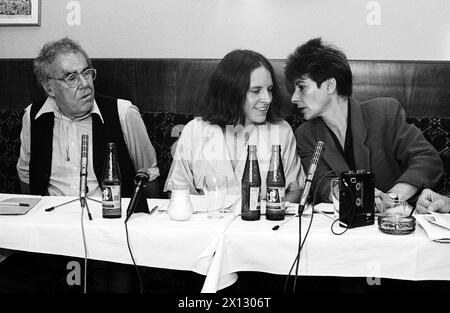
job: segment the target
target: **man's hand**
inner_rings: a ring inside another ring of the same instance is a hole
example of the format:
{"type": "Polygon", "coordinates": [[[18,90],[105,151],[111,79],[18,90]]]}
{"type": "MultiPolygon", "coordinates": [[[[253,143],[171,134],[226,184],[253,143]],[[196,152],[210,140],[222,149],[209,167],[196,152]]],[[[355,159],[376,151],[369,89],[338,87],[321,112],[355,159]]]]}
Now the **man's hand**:
{"type": "Polygon", "coordinates": [[[398,202],[391,198],[387,193],[383,193],[383,192],[375,188],[375,212],[385,213],[400,214],[408,214],[408,211],[406,211],[407,207],[403,201],[398,202]]]}
{"type": "Polygon", "coordinates": [[[421,213],[426,213],[430,211],[438,212],[443,213],[450,213],[450,198],[441,195],[429,189],[424,189],[420,195],[416,205],[416,212],[421,213]]]}
{"type": "Polygon", "coordinates": [[[383,211],[383,200],[382,202],[381,194],[383,194],[383,192],[376,188],[375,189],[375,212],[379,213],[383,211]]]}
{"type": "Polygon", "coordinates": [[[385,193],[375,188],[375,198],[376,212],[385,212],[387,209],[395,207],[396,205],[395,201],[385,193]]]}

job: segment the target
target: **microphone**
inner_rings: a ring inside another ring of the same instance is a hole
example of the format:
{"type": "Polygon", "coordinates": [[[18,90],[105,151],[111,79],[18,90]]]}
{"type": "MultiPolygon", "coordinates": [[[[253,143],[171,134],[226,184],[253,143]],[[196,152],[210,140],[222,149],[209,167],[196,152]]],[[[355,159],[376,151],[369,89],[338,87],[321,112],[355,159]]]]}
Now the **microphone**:
{"type": "Polygon", "coordinates": [[[301,216],[304,210],[304,209],[311,185],[317,166],[323,146],[324,143],[322,141],[318,141],[311,161],[309,167],[306,179],[305,187],[302,194],[301,200],[300,200],[298,212],[299,216],[301,216]]]}
{"type": "Polygon", "coordinates": [[[138,203],[139,198],[141,190],[145,186],[148,181],[150,177],[147,170],[145,169],[140,169],[137,173],[134,180],[135,185],[135,189],[132,197],[128,207],[127,209],[125,223],[126,223],[132,214],[133,214],[138,203]]]}
{"type": "Polygon", "coordinates": [[[81,143],[81,147],[80,170],[80,187],[79,196],[82,208],[86,207],[87,209],[88,216],[89,220],[93,220],[86,201],[86,195],[88,191],[87,182],[87,177],[88,155],[88,137],[87,133],[82,135],[81,143]]]}
{"type": "Polygon", "coordinates": [[[81,149],[80,170],[80,186],[79,195],[80,199],[84,199],[86,198],[87,188],[87,177],[88,155],[88,135],[84,134],[82,135],[81,144],[81,149]]]}

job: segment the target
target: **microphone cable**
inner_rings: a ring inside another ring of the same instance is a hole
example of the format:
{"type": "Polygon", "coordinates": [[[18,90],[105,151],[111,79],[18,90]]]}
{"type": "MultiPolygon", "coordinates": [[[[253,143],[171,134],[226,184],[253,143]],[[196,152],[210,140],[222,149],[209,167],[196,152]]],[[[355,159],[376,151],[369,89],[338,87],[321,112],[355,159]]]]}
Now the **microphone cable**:
{"type": "Polygon", "coordinates": [[[301,241],[301,218],[299,215],[299,242],[297,256],[296,261],[297,259],[296,266],[293,289],[293,294],[294,292],[295,294],[298,275],[299,263],[300,265],[301,252],[308,236],[312,223],[314,216],[314,208],[315,192],[313,198],[312,211],[310,221],[304,238],[302,244],[301,241]]]}
{"type": "Polygon", "coordinates": [[[295,259],[291,267],[287,277],[285,281],[284,289],[284,293],[286,293],[288,281],[289,281],[294,266],[296,267],[294,281],[293,289],[293,293],[295,293],[298,274],[298,269],[300,261],[300,254],[304,244],[305,244],[307,236],[308,236],[312,223],[314,216],[314,204],[318,188],[317,187],[313,194],[312,211],[311,218],[309,223],[308,226],[303,243],[301,240],[301,217],[299,214],[299,240],[297,254],[295,259]]]}
{"type": "MultiPolygon", "coordinates": [[[[296,290],[296,285],[298,274],[298,269],[300,261],[301,250],[302,250],[305,243],[311,227],[314,216],[314,211],[315,201],[317,193],[318,188],[316,188],[313,194],[313,197],[311,207],[312,210],[311,217],[303,242],[301,240],[301,216],[299,216],[299,239],[298,250],[297,255],[291,267],[287,277],[285,281],[283,292],[286,293],[288,281],[289,281],[294,266],[296,267],[293,288],[293,294],[296,290]]],[[[352,206],[350,211],[343,217],[345,217],[351,214],[351,220],[349,224],[345,227],[344,232],[338,233],[333,230],[334,225],[338,222],[340,222],[340,217],[333,221],[330,227],[331,232],[335,235],[341,235],[345,233],[351,226],[354,220],[355,205],[354,201],[355,197],[352,190],[347,186],[350,192],[352,206]]],[[[321,178],[317,186],[322,185],[325,178],[330,177],[330,174],[338,172],[337,170],[330,170],[321,178]]]]}
{"type": "Polygon", "coordinates": [[[126,236],[128,250],[132,260],[139,282],[139,293],[142,294],[144,290],[143,285],[141,274],[139,269],[135,261],[131,247],[129,238],[128,225],[128,221],[131,216],[134,212],[134,208],[139,201],[139,199],[144,199],[145,204],[147,204],[146,196],[142,194],[141,188],[144,188],[150,177],[145,169],[139,169],[135,177],[134,182],[136,186],[135,192],[134,192],[129,204],[128,208],[126,212],[126,217],[124,223],[125,224],[126,236]]]}
{"type": "Polygon", "coordinates": [[[344,183],[349,191],[349,193],[351,197],[351,203],[352,203],[350,211],[345,215],[342,217],[344,218],[350,215],[351,217],[350,223],[347,225],[343,231],[339,233],[334,231],[333,226],[338,222],[340,222],[341,218],[339,217],[335,220],[333,222],[330,227],[331,232],[335,235],[341,235],[345,233],[352,225],[354,220],[356,208],[355,205],[355,196],[352,189],[345,183],[345,180],[344,183]]]}
{"type": "MultiPolygon", "coordinates": [[[[294,266],[296,266],[293,289],[293,293],[295,293],[296,287],[296,283],[298,275],[298,268],[300,261],[300,255],[310,230],[314,216],[314,206],[317,193],[317,192],[319,188],[316,188],[313,194],[313,197],[311,207],[312,210],[311,217],[305,236],[305,237],[302,244],[301,239],[301,216],[299,216],[299,239],[298,250],[297,255],[292,265],[285,281],[283,292],[286,293],[287,287],[288,282],[290,278],[292,270],[293,270],[294,266]]],[[[323,182],[325,178],[329,176],[332,173],[337,171],[335,170],[330,170],[322,177],[317,186],[320,186],[323,182]]]]}
{"type": "MultiPolygon", "coordinates": [[[[286,293],[288,281],[289,281],[294,266],[296,267],[293,288],[293,293],[295,293],[298,274],[298,269],[300,261],[300,254],[304,244],[305,244],[307,236],[308,236],[312,223],[314,215],[314,205],[312,205],[312,212],[311,217],[303,242],[301,240],[301,216],[299,216],[299,240],[297,254],[295,259],[291,267],[287,277],[285,281],[284,289],[284,293],[286,293]]],[[[315,195],[314,193],[313,199],[315,199],[315,195]]]]}
{"type": "MultiPolygon", "coordinates": [[[[84,206],[82,206],[81,215],[81,221],[82,235],[84,251],[84,268],[83,293],[86,294],[87,292],[87,249],[85,232],[84,225],[84,206]]],[[[84,198],[84,202],[85,206],[89,212],[87,201],[84,198]]]]}
{"type": "Polygon", "coordinates": [[[128,249],[137,275],[138,276],[139,284],[139,293],[142,294],[144,290],[143,285],[141,274],[137,265],[134,258],[130,244],[129,238],[128,227],[127,222],[123,224],[125,224],[126,236],[128,249]]]}
{"type": "Polygon", "coordinates": [[[302,250],[308,236],[312,223],[314,216],[314,211],[315,201],[318,189],[320,189],[317,187],[322,184],[324,180],[330,173],[335,172],[335,170],[331,170],[326,173],[320,180],[318,184],[316,189],[314,191],[311,206],[311,218],[302,244],[300,246],[301,238],[301,217],[299,217],[299,248],[297,254],[296,261],[296,269],[295,273],[293,289],[293,293],[295,293],[296,289],[298,274],[298,269],[300,262],[301,254],[301,250],[302,250]]]}
{"type": "MultiPolygon", "coordinates": [[[[344,231],[339,233],[334,231],[334,225],[338,222],[342,222],[340,216],[338,216],[338,218],[333,221],[330,227],[330,231],[335,235],[341,235],[345,233],[351,226],[353,223],[355,214],[354,213],[356,209],[355,206],[355,197],[353,192],[351,188],[344,182],[344,183],[349,191],[352,201],[351,200],[352,206],[349,212],[342,217],[343,218],[344,218],[350,215],[351,217],[350,223],[344,227],[344,231]]],[[[330,170],[321,178],[318,184],[318,186],[322,185],[325,178],[330,177],[330,173],[331,175],[333,173],[338,175],[339,178],[339,171],[335,170],[330,170]]],[[[317,188],[314,193],[312,209],[314,214],[314,206],[316,193],[318,188],[317,188]]],[[[332,193],[332,190],[329,191],[332,193]]]]}
{"type": "MultiPolygon", "coordinates": [[[[352,222],[353,224],[355,214],[354,213],[356,209],[355,206],[355,197],[353,192],[349,186],[344,182],[347,188],[350,192],[349,192],[352,199],[351,204],[352,202],[352,206],[349,212],[345,215],[342,218],[344,218],[350,215],[351,219],[349,225],[345,226],[343,231],[339,233],[334,231],[334,226],[337,222],[341,222],[341,218],[342,217],[338,216],[338,218],[333,221],[330,227],[330,231],[335,235],[341,235],[345,233],[350,227],[351,229],[352,222]]],[[[339,178],[339,172],[336,170],[330,170],[322,177],[318,184],[318,186],[322,185],[325,178],[330,177],[330,174],[334,173],[336,174],[337,173],[339,178]]],[[[314,208],[315,198],[316,192],[318,187],[314,193],[313,204],[312,209],[314,214],[314,208]]],[[[331,192],[332,194],[332,190],[330,190],[331,192]]]]}

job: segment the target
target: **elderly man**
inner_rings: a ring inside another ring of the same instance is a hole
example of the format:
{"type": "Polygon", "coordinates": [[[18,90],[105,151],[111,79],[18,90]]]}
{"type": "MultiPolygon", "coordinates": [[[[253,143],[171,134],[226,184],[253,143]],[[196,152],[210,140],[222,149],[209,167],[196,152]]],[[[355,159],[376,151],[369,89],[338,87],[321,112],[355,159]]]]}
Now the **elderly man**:
{"type": "MultiPolygon", "coordinates": [[[[81,145],[82,134],[88,134],[88,163],[87,176],[88,196],[101,196],[101,180],[107,143],[115,142],[122,179],[121,192],[122,197],[130,197],[133,192],[135,172],[139,169],[147,169],[150,179],[145,191],[147,196],[157,197],[159,193],[158,179],[159,175],[155,151],[150,141],[138,108],[128,101],[95,94],[94,83],[96,73],[87,54],[78,43],[68,38],[64,38],[44,45],[34,63],[34,70],[38,81],[47,94],[47,100],[29,105],[24,112],[21,136],[21,148],[17,168],[23,193],[57,196],[79,196],[81,145]]],[[[136,285],[133,281],[132,268],[114,263],[107,265],[98,263],[95,268],[108,268],[107,291],[132,291],[136,285]]],[[[66,270],[62,259],[44,255],[32,255],[35,270],[40,265],[40,271],[47,271],[48,277],[55,274],[45,269],[52,268],[48,263],[54,263],[54,269],[66,270]]]]}
{"type": "Polygon", "coordinates": [[[100,182],[107,142],[116,142],[120,170],[122,177],[122,196],[128,197],[132,195],[135,174],[138,169],[147,168],[150,175],[150,181],[147,185],[147,195],[158,196],[158,178],[159,174],[155,151],[150,141],[138,109],[129,101],[96,95],[93,82],[96,77],[96,73],[87,54],[79,44],[68,38],[46,43],[34,61],[34,70],[38,80],[48,96],[45,101],[31,104],[25,110],[21,135],[21,148],[17,168],[23,193],[58,196],[78,196],[79,186],[81,134],[89,134],[88,165],[88,196],[101,196],[100,182]]]}
{"type": "Polygon", "coordinates": [[[301,111],[306,121],[295,131],[298,148],[303,165],[307,168],[311,160],[316,143],[320,140],[324,142],[325,149],[319,162],[313,182],[313,188],[317,193],[316,202],[330,202],[330,181],[333,173],[344,171],[363,169],[373,172],[375,176],[375,194],[381,198],[386,207],[391,207],[395,200],[407,201],[424,188],[432,188],[438,184],[443,172],[443,165],[438,153],[424,137],[419,129],[405,122],[405,112],[397,101],[391,98],[377,98],[362,103],[352,97],[352,73],[346,56],[337,48],[323,42],[319,37],[311,40],[300,46],[289,56],[285,69],[286,78],[292,85],[294,89],[291,100],[301,111]]]}

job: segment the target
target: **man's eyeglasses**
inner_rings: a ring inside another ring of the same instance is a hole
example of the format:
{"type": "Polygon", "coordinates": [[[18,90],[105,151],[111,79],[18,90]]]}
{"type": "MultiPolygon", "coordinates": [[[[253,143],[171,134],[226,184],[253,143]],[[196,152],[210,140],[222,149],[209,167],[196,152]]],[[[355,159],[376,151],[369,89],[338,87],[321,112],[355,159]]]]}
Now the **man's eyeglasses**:
{"type": "Polygon", "coordinates": [[[80,79],[79,76],[83,74],[84,79],[88,80],[92,79],[92,81],[95,80],[96,76],[96,69],[92,68],[89,68],[80,73],[76,72],[77,73],[72,73],[65,77],[64,78],[54,77],[47,76],[47,78],[65,81],[65,82],[69,88],[75,88],[80,83],[80,79]]]}

